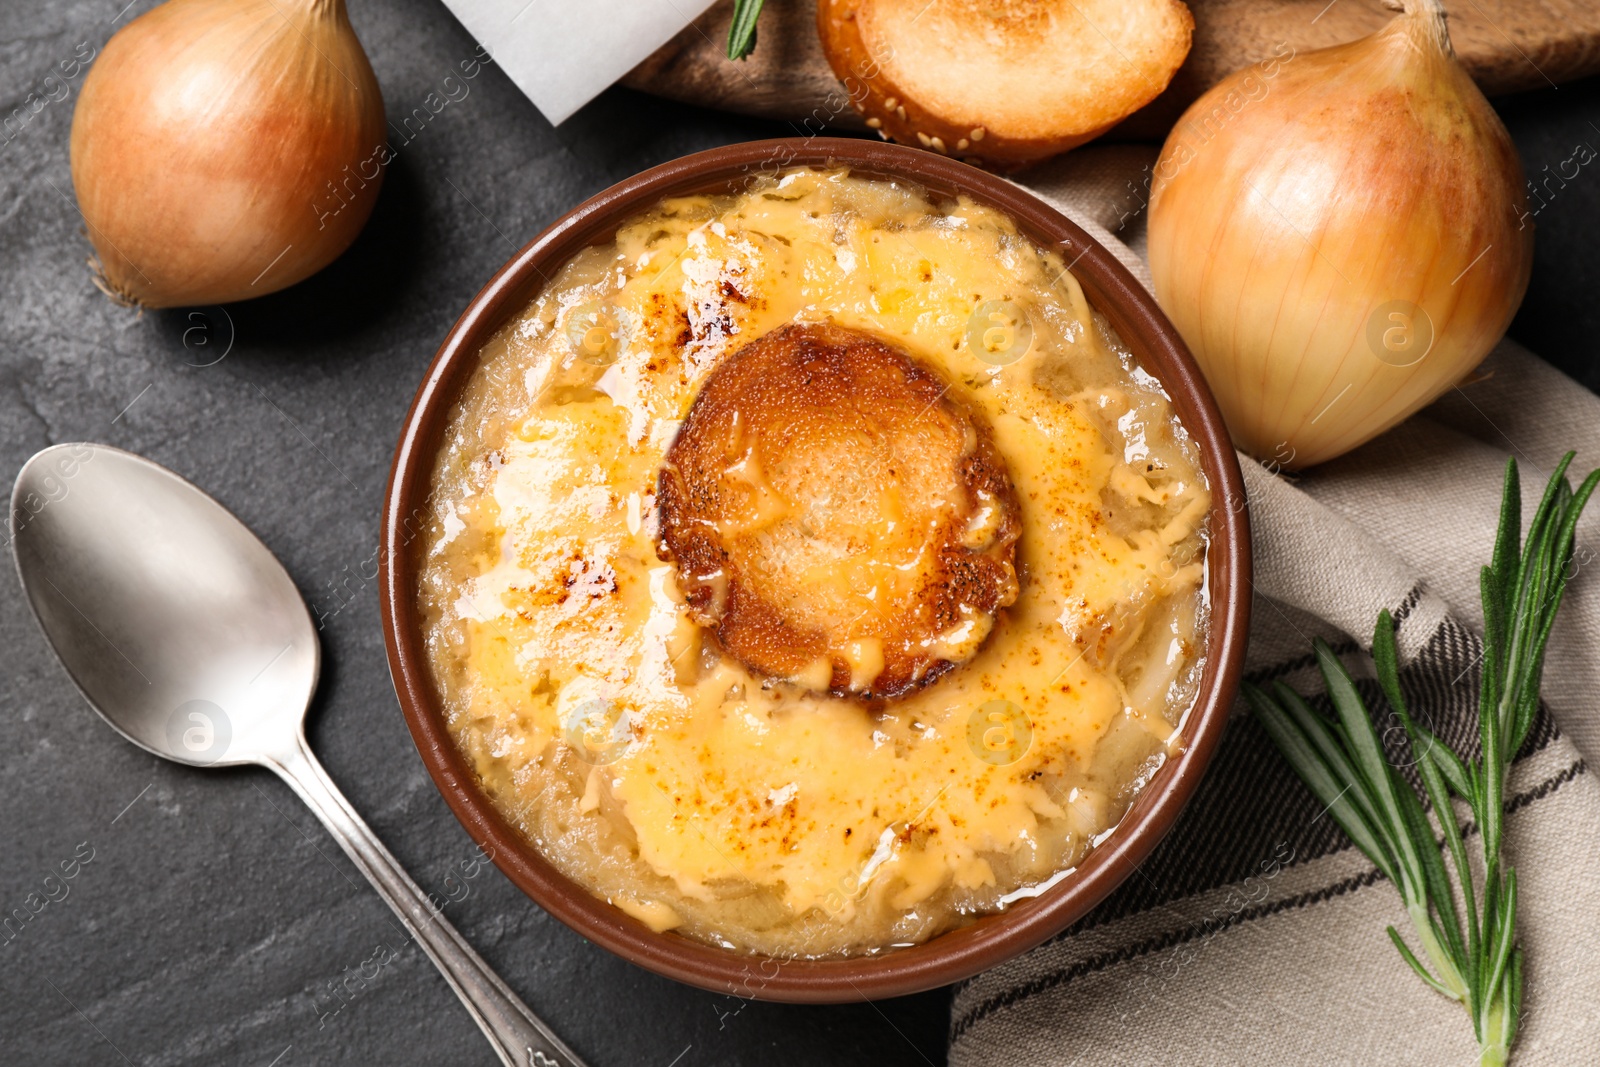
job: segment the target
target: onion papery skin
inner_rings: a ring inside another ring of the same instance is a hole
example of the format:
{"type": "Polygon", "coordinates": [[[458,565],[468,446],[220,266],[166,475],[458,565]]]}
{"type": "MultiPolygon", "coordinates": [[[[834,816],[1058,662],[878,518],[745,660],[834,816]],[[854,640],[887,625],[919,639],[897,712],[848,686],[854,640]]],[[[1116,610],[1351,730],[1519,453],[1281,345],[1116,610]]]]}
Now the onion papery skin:
{"type": "Polygon", "coordinates": [[[1451,54],[1441,18],[1418,9],[1364,40],[1246,68],[1217,85],[1190,108],[1170,136],[1153,173],[1148,253],[1158,301],[1194,351],[1239,448],[1276,466],[1294,470],[1335,457],[1382,433],[1462,380],[1502,336],[1527,290],[1534,244],[1520,161],[1503,123],[1451,54]],[[1420,346],[1431,323],[1432,347],[1420,346]]]}
{"type": "Polygon", "coordinates": [[[388,157],[381,91],[340,0],[170,0],[128,24],[110,40],[83,84],[70,135],[73,182],[106,289],[125,302],[153,308],[218,304],[255,297],[292,285],[327,265],[351,244],[372,212],[388,157]]]}

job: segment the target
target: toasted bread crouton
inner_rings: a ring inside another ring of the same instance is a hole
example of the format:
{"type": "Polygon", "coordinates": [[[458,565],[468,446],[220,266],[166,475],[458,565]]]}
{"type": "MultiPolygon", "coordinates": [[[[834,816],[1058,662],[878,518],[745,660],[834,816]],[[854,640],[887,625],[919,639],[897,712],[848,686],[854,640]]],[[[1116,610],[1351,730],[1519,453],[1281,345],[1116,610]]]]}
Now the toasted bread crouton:
{"type": "Polygon", "coordinates": [[[721,647],[760,673],[838,695],[883,701],[918,689],[974,655],[1019,590],[1014,556],[1021,529],[1020,504],[987,424],[936,371],[874,336],[824,323],[777,328],[729,356],[709,375],[667,454],[658,482],[661,556],[672,561],[692,619],[711,630],[721,647]]]}
{"type": "Polygon", "coordinates": [[[1102,134],[1163,91],[1189,52],[1194,22],[1181,0],[818,0],[818,27],[828,61],[871,127],[893,140],[1005,170],[1061,152],[1102,134]]]}

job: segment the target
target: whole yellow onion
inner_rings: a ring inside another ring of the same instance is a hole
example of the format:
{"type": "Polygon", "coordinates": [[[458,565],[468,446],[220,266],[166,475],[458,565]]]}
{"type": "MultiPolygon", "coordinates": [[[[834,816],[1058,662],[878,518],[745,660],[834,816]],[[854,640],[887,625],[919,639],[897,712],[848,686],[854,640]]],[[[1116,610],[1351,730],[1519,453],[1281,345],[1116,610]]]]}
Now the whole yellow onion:
{"type": "Polygon", "coordinates": [[[327,265],[355,240],[376,200],[388,154],[382,100],[377,80],[348,20],[343,0],[169,0],[114,34],[86,78],[76,107],[71,136],[71,170],[80,208],[97,255],[101,286],[120,301],[152,307],[216,304],[259,296],[295,283],[327,265]]]}
{"type": "Polygon", "coordinates": [[[1297,56],[1290,51],[1230,76],[1192,105],[1169,136],[1153,175],[1148,252],[1158,301],[1197,356],[1239,448],[1283,467],[1299,468],[1340,455],[1402,420],[1468,375],[1502,336],[1528,287],[1533,243],[1520,162],[1503,123],[1453,56],[1439,0],[1407,0],[1406,12],[1366,39],[1297,56]]]}

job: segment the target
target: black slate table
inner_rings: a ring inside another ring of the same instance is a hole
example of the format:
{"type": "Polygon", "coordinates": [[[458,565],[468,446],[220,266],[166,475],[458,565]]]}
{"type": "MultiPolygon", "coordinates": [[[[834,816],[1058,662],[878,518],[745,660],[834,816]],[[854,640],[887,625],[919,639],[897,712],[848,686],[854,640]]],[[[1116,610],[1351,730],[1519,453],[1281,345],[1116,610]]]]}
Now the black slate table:
{"type": "MultiPolygon", "coordinates": [[[[372,572],[383,483],[402,417],[427,362],[464,303],[517,248],[571,205],[635,171],[703,147],[794,132],[785,127],[680,107],[616,88],[555,129],[492,67],[400,147],[370,225],[349,253],[323,274],[275,296],[222,309],[138,314],[112,305],[91,285],[65,150],[76,91],[6,128],[0,151],[0,481],[7,482],[30,453],[53,442],[87,439],[138,451],[194,480],[247,522],[280,557],[323,622],[324,674],[310,717],[311,742],[356,805],[423,886],[449,901],[445,912],[506,980],[594,1065],[942,1064],[949,993],[824,1008],[765,1005],[690,989],[637,970],[565,929],[484,864],[426,776],[401,718],[385,665],[372,572]]],[[[267,771],[196,771],[159,762],[118,738],[86,708],[37,631],[8,562],[0,584],[0,918],[19,908],[33,916],[0,933],[0,1063],[297,1066],[308,1064],[486,1065],[495,1060],[441,978],[306,810],[267,771]],[[47,883],[64,862],[75,876],[47,883]]],[[[1597,225],[1600,220],[1600,162],[1571,167],[1577,144],[1600,147],[1600,82],[1502,101],[1531,173],[1546,188],[1534,285],[1513,333],[1591,385],[1600,384],[1597,225]]],[[[391,120],[409,115],[477,45],[436,0],[356,1],[352,17],[378,73],[391,120]]],[[[116,27],[152,6],[149,0],[9,0],[0,10],[0,114],[9,114],[84,42],[98,49],[116,27]]]]}

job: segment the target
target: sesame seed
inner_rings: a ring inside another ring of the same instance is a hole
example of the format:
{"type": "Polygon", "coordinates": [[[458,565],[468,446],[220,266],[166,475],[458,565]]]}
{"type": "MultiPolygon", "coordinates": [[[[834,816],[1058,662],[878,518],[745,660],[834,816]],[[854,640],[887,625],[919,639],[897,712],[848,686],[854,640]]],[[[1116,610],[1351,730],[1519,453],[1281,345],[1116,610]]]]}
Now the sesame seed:
{"type": "Polygon", "coordinates": [[[945,144],[941,137],[935,136],[931,138],[931,147],[941,154],[945,154],[946,150],[945,144]]]}
{"type": "Polygon", "coordinates": [[[902,120],[906,120],[907,116],[906,110],[903,105],[894,108],[898,117],[902,120]]]}
{"type": "Polygon", "coordinates": [[[959,151],[965,151],[969,146],[970,141],[966,138],[962,138],[957,141],[956,148],[959,151]]]}
{"type": "Polygon", "coordinates": [[[916,135],[923,147],[931,147],[933,142],[929,135],[922,132],[918,131],[916,135]]]}
{"type": "Polygon", "coordinates": [[[898,98],[892,96],[886,99],[885,104],[886,109],[890,110],[894,110],[898,103],[898,98]]]}
{"type": "Polygon", "coordinates": [[[882,120],[878,118],[875,117],[866,119],[866,124],[869,128],[876,129],[880,128],[882,125],[882,120]]]}
{"type": "Polygon", "coordinates": [[[970,133],[971,140],[975,142],[982,140],[986,134],[986,129],[980,126],[972,129],[970,133]]]}

